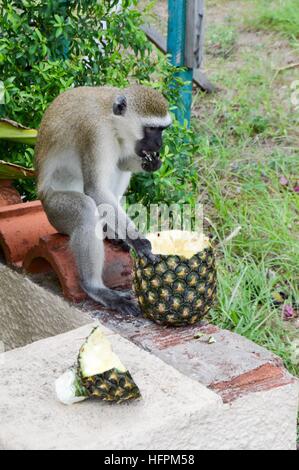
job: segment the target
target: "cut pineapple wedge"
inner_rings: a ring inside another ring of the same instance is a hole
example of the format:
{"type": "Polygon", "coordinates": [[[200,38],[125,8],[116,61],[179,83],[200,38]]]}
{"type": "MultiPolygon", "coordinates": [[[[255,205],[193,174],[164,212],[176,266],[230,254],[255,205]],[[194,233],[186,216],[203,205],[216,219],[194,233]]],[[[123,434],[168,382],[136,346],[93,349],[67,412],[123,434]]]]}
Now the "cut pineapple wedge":
{"type": "Polygon", "coordinates": [[[209,238],[196,232],[188,231],[173,230],[171,231],[166,231],[147,234],[147,239],[151,242],[153,254],[168,255],[177,255],[189,259],[194,255],[202,251],[210,246],[209,238]]]}
{"type": "Polygon", "coordinates": [[[76,365],[64,373],[55,383],[56,394],[59,401],[68,405],[82,401],[90,397],[98,398],[105,401],[115,402],[119,403],[128,400],[135,399],[141,397],[140,392],[131,375],[127,370],[118,357],[112,350],[111,344],[99,327],[95,327],[80,349],[76,365]]]}
{"type": "Polygon", "coordinates": [[[85,343],[81,348],[78,361],[82,376],[84,378],[100,374],[115,368],[121,372],[125,372],[126,369],[117,356],[112,350],[111,344],[100,328],[96,328],[92,334],[88,338],[85,343]]]}

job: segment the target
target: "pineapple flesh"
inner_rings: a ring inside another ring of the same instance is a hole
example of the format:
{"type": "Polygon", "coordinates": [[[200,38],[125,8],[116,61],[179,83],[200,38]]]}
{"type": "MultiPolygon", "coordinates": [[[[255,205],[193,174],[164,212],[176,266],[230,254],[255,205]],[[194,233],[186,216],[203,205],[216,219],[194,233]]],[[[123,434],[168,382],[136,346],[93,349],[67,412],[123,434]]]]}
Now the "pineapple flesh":
{"type": "Polygon", "coordinates": [[[90,397],[98,398],[105,401],[120,403],[127,400],[136,399],[140,397],[140,392],[131,375],[114,352],[113,352],[109,341],[99,327],[93,330],[80,349],[76,365],[67,371],[57,380],[55,385],[57,398],[64,404],[72,404],[86,399],[90,397]]]}
{"type": "Polygon", "coordinates": [[[157,262],[153,262],[145,256],[139,257],[135,255],[134,260],[134,267],[133,286],[141,309],[145,317],[153,320],[159,324],[165,325],[180,326],[197,323],[209,311],[215,298],[216,292],[216,275],[214,254],[208,238],[195,232],[179,231],[175,230],[148,234],[147,238],[151,241],[153,254],[159,255],[157,262]]]}

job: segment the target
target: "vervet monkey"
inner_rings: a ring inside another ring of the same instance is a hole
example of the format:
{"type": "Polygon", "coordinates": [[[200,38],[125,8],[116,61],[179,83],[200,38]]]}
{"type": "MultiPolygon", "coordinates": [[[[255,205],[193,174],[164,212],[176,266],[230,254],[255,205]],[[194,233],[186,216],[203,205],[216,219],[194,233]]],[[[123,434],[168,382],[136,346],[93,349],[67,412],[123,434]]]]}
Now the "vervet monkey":
{"type": "Polygon", "coordinates": [[[35,154],[38,173],[38,193],[50,222],[59,232],[70,236],[70,245],[77,263],[82,288],[91,298],[105,306],[126,314],[138,315],[139,310],[131,294],[109,289],[103,284],[102,275],[104,261],[103,230],[106,225],[110,237],[123,238],[127,244],[135,249],[139,255],[145,254],[152,256],[150,242],[138,233],[133,223],[120,206],[120,200],[126,190],[133,172],[152,172],[159,169],[161,165],[159,154],[162,144],[162,131],[171,124],[167,102],[157,90],[136,85],[122,90],[111,87],[80,87],[72,89],[58,96],[44,114],[39,131],[35,154]],[[104,218],[99,216],[99,211],[102,205],[113,207],[115,218],[110,216],[110,210],[104,218]]]}

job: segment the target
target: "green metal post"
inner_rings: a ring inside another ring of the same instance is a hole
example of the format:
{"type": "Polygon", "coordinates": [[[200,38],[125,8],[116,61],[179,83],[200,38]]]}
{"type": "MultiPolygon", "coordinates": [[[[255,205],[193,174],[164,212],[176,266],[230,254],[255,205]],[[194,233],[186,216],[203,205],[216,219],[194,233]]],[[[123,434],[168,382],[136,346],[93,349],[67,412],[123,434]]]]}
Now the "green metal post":
{"type": "MultiPolygon", "coordinates": [[[[52,5],[53,12],[53,16],[56,12],[59,15],[64,17],[65,21],[67,20],[67,9],[70,2],[70,0],[55,0],[52,5]]],[[[61,58],[65,60],[68,58],[69,54],[69,50],[70,42],[64,37],[61,38],[57,40],[57,41],[59,49],[59,58],[61,58]]],[[[52,57],[52,59],[56,59],[57,58],[54,53],[54,57],[52,57]]]]}
{"type": "MultiPolygon", "coordinates": [[[[168,0],[168,26],[167,49],[168,54],[170,54],[172,64],[179,67],[184,66],[185,40],[186,36],[186,0],[168,0]]],[[[190,127],[192,96],[192,91],[193,69],[188,68],[182,72],[178,72],[178,76],[183,80],[188,83],[180,89],[180,93],[183,109],[177,109],[176,116],[180,123],[184,123],[185,119],[190,127]]]]}

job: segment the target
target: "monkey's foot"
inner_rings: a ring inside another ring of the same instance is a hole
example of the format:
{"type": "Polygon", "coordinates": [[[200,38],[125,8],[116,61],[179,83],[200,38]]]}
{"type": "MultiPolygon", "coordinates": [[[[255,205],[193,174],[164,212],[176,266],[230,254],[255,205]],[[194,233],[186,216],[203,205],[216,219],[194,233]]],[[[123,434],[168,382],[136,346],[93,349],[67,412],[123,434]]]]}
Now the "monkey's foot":
{"type": "Polygon", "coordinates": [[[134,300],[136,298],[133,291],[131,290],[120,290],[122,291],[117,290],[113,292],[116,292],[123,297],[128,299],[129,300],[134,300]]]}
{"type": "Polygon", "coordinates": [[[117,291],[106,288],[100,288],[96,289],[83,287],[85,291],[92,299],[106,307],[116,311],[124,315],[128,315],[139,316],[141,313],[136,301],[132,300],[134,299],[132,292],[128,291],[117,291]]]}

